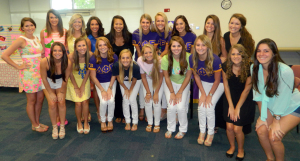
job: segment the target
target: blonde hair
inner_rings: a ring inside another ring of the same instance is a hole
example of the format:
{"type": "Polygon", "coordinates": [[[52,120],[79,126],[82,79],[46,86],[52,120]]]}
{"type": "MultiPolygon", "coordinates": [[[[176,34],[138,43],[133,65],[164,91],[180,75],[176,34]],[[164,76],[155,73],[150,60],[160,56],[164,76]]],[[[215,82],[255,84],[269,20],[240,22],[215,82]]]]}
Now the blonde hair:
{"type": "Polygon", "coordinates": [[[156,89],[157,85],[158,87],[159,81],[159,74],[160,66],[157,54],[155,49],[153,45],[147,44],[145,44],[142,49],[141,54],[142,52],[142,58],[145,63],[146,61],[146,59],[144,55],[145,48],[150,48],[151,52],[152,50],[153,58],[153,65],[151,73],[151,77],[153,81],[152,80],[153,89],[156,89]]]}
{"type": "MultiPolygon", "coordinates": [[[[162,12],[158,12],[155,16],[155,23],[158,16],[164,17],[163,18],[165,22],[165,25],[164,34],[163,36],[166,40],[169,35],[169,33],[172,29],[168,26],[168,20],[166,15],[162,12]]],[[[156,25],[154,25],[152,32],[157,32],[159,36],[162,36],[161,32],[159,31],[156,25]]]]}
{"type": "MultiPolygon", "coordinates": [[[[85,38],[81,37],[80,37],[76,39],[74,45],[74,56],[73,54],[74,63],[75,67],[73,68],[77,71],[79,71],[80,67],[79,62],[79,54],[76,48],[77,43],[81,42],[79,41],[84,41],[86,45],[86,47],[88,47],[87,44],[87,42],[85,38]]],[[[87,71],[88,69],[89,62],[90,56],[89,51],[87,48],[87,51],[85,53],[85,65],[86,65],[85,67],[87,71]]]]}
{"type": "MultiPolygon", "coordinates": [[[[150,29],[149,27],[150,33],[153,27],[152,19],[150,15],[145,13],[145,14],[142,15],[140,19],[140,24],[141,22],[143,18],[144,18],[150,22],[150,29]]],[[[143,35],[142,30],[141,24],[139,27],[139,38],[141,42],[142,40],[142,33],[143,35]]]]}
{"type": "Polygon", "coordinates": [[[73,24],[77,19],[81,19],[82,23],[81,33],[81,37],[85,37],[86,35],[85,27],[85,23],[83,18],[82,15],[78,14],[74,14],[71,18],[69,22],[69,29],[67,33],[68,37],[67,38],[68,41],[72,41],[72,38],[74,33],[73,24]]]}
{"type": "Polygon", "coordinates": [[[125,70],[121,62],[122,55],[125,53],[129,53],[130,55],[131,60],[129,70],[129,81],[130,83],[133,75],[133,67],[132,52],[131,54],[130,50],[126,49],[124,49],[120,52],[119,59],[119,78],[121,83],[125,82],[124,81],[124,70],[125,70]]]}
{"type": "Polygon", "coordinates": [[[201,35],[197,37],[194,43],[194,47],[192,49],[194,53],[193,56],[193,67],[194,71],[197,71],[198,63],[199,59],[199,55],[196,51],[196,44],[198,40],[201,40],[206,47],[207,47],[207,56],[205,62],[205,70],[207,75],[209,76],[213,74],[213,65],[214,57],[213,55],[211,42],[208,36],[204,35],[201,35]]]}
{"type": "Polygon", "coordinates": [[[112,63],[114,60],[113,56],[114,54],[113,49],[109,41],[106,37],[99,37],[96,42],[95,47],[94,55],[96,59],[96,63],[99,64],[101,64],[102,60],[101,55],[98,49],[98,46],[100,41],[104,41],[108,49],[107,54],[107,58],[108,62],[112,63]]]}

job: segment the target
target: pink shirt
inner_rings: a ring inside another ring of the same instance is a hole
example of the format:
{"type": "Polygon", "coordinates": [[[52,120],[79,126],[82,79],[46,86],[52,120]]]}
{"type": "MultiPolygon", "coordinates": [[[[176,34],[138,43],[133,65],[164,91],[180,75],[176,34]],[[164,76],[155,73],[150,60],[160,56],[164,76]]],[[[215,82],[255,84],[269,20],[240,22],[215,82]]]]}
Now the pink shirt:
{"type": "MultiPolygon", "coordinates": [[[[153,64],[149,64],[142,60],[142,56],[138,58],[137,62],[140,68],[140,73],[142,74],[146,74],[146,78],[148,79],[152,79],[151,77],[152,67],[153,69],[153,64]]],[[[161,63],[161,60],[158,61],[161,63]]],[[[160,69],[160,65],[159,63],[159,67],[160,69]]],[[[160,71],[161,72],[162,72],[161,68],[160,71]]]]}

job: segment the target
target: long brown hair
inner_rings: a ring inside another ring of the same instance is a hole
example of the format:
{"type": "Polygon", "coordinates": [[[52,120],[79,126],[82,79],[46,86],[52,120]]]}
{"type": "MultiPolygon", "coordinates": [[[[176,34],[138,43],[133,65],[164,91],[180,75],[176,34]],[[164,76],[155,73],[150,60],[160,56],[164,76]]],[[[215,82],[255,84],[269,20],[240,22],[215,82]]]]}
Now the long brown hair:
{"type": "Polygon", "coordinates": [[[187,60],[186,59],[186,53],[185,44],[182,38],[178,36],[173,36],[170,41],[170,43],[168,53],[168,73],[170,77],[172,75],[173,63],[173,54],[171,50],[171,45],[172,47],[173,42],[178,42],[182,47],[182,49],[179,60],[180,66],[180,75],[184,75],[185,71],[187,70],[188,64],[187,60]]]}
{"type": "Polygon", "coordinates": [[[52,32],[52,29],[50,21],[50,13],[51,13],[57,17],[59,21],[58,20],[57,28],[59,32],[60,37],[63,37],[64,35],[64,31],[62,19],[59,13],[60,12],[55,11],[57,10],[51,9],[47,12],[46,23],[46,28],[48,37],[50,37],[52,32]]]}
{"type": "Polygon", "coordinates": [[[271,58],[270,63],[268,66],[268,74],[265,85],[266,91],[266,95],[269,97],[273,97],[275,94],[277,97],[278,93],[278,66],[279,62],[280,62],[284,63],[279,54],[279,52],[276,43],[271,39],[267,38],[265,39],[264,39],[259,42],[256,47],[254,59],[253,72],[252,77],[253,89],[259,93],[260,93],[257,83],[258,81],[258,72],[260,63],[259,62],[257,59],[257,55],[258,47],[262,44],[266,44],[271,49],[273,53],[273,57],[271,58]]]}
{"type": "Polygon", "coordinates": [[[50,65],[49,69],[51,73],[50,77],[54,83],[56,83],[55,78],[56,64],[54,60],[53,54],[53,50],[55,46],[60,46],[61,50],[62,48],[63,55],[61,59],[61,73],[63,81],[67,82],[66,81],[65,79],[66,77],[66,70],[68,66],[68,59],[65,47],[62,43],[58,42],[54,42],[51,47],[50,52],[50,65]]]}
{"type": "Polygon", "coordinates": [[[98,49],[98,46],[100,41],[104,41],[108,49],[107,54],[107,58],[108,62],[112,63],[114,60],[113,55],[114,55],[112,46],[111,45],[109,41],[106,37],[98,37],[95,46],[94,56],[95,54],[96,62],[97,64],[101,64],[102,60],[100,52],[98,49]]]}
{"type": "Polygon", "coordinates": [[[147,44],[146,43],[143,47],[141,52],[143,61],[145,62],[146,60],[145,55],[144,57],[145,48],[150,48],[151,52],[152,50],[153,58],[153,66],[151,72],[151,77],[153,81],[152,82],[153,89],[156,89],[157,85],[158,87],[159,82],[160,64],[158,58],[158,56],[154,47],[152,46],[154,45],[147,44]]]}
{"type": "Polygon", "coordinates": [[[97,37],[104,36],[104,29],[101,21],[98,17],[94,16],[90,17],[87,23],[86,29],[85,30],[87,35],[91,35],[92,33],[92,29],[91,31],[90,25],[92,20],[96,20],[99,26],[99,28],[97,32],[97,37]]]}
{"type": "Polygon", "coordinates": [[[227,79],[234,75],[232,71],[233,62],[232,62],[231,58],[232,50],[236,48],[241,55],[242,59],[239,74],[240,72],[239,78],[240,76],[240,82],[243,83],[246,81],[249,75],[250,69],[250,57],[249,59],[247,52],[246,54],[246,49],[240,44],[236,44],[232,46],[227,57],[226,66],[226,73],[227,79]]]}
{"type": "Polygon", "coordinates": [[[179,33],[176,28],[176,23],[178,19],[182,19],[184,21],[185,25],[185,31],[188,32],[192,32],[191,28],[190,27],[188,21],[184,15],[178,15],[175,19],[174,21],[172,33],[172,36],[179,36],[179,33]]]}
{"type": "Polygon", "coordinates": [[[207,48],[207,56],[205,62],[205,71],[208,76],[210,76],[214,73],[213,68],[213,64],[214,58],[212,50],[212,45],[210,40],[209,37],[203,34],[203,35],[198,36],[195,40],[193,50],[194,51],[193,58],[193,70],[196,71],[197,71],[198,63],[199,59],[199,55],[196,51],[196,44],[198,40],[201,40],[203,43],[207,48]]]}
{"type": "Polygon", "coordinates": [[[207,35],[207,32],[205,28],[206,24],[208,20],[208,19],[212,19],[214,24],[214,28],[215,28],[213,36],[211,40],[212,47],[213,51],[213,53],[218,55],[221,51],[221,45],[220,41],[222,37],[221,35],[221,31],[219,18],[215,15],[208,15],[206,18],[204,25],[204,29],[203,34],[206,35],[207,35]]]}
{"type": "Polygon", "coordinates": [[[252,39],[252,35],[250,34],[246,28],[247,19],[243,15],[239,13],[236,13],[232,15],[229,21],[229,24],[232,18],[237,18],[241,23],[240,35],[241,35],[242,44],[245,48],[246,49],[248,54],[250,58],[253,54],[254,50],[255,43],[254,45],[254,40],[252,39]]]}
{"type": "MultiPolygon", "coordinates": [[[[87,48],[87,43],[85,38],[81,37],[80,37],[76,39],[74,45],[74,53],[73,57],[75,66],[74,69],[77,71],[79,71],[80,67],[79,62],[79,54],[76,48],[77,43],[81,41],[84,41],[86,45],[87,48]]],[[[88,48],[85,54],[85,69],[88,70],[88,67],[90,56],[88,48]]]]}
{"type": "Polygon", "coordinates": [[[120,53],[119,58],[119,62],[118,60],[119,66],[119,76],[120,82],[122,82],[123,84],[124,78],[124,69],[125,71],[123,64],[121,62],[122,55],[125,53],[129,53],[130,55],[131,60],[129,70],[129,81],[130,83],[133,76],[133,65],[132,52],[131,54],[130,50],[126,49],[123,49],[120,53]]]}

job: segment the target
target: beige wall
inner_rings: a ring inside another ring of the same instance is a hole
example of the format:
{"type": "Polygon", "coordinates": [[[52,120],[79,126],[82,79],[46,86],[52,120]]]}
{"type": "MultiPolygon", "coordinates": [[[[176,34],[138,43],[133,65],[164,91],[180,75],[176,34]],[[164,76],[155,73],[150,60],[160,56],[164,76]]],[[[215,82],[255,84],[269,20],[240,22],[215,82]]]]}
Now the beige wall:
{"type": "Polygon", "coordinates": [[[218,16],[220,20],[222,32],[223,34],[228,31],[228,21],[233,13],[242,13],[247,19],[247,24],[246,26],[251,34],[256,43],[264,38],[271,38],[277,43],[278,47],[300,47],[300,8],[299,10],[300,0],[231,0],[232,4],[231,8],[227,10],[221,9],[221,4],[222,0],[144,0],[144,12],[150,14],[153,18],[157,12],[163,12],[165,8],[170,8],[170,12],[166,13],[168,19],[173,21],[177,15],[184,14],[190,23],[194,24],[193,31],[198,35],[203,33],[204,21],[207,15],[214,14],[218,16]],[[195,26],[199,26],[200,30],[195,30],[195,26]]]}
{"type": "Polygon", "coordinates": [[[11,24],[11,17],[9,7],[9,0],[0,0],[0,16],[1,14],[0,21],[0,25],[3,24],[11,24]]]}

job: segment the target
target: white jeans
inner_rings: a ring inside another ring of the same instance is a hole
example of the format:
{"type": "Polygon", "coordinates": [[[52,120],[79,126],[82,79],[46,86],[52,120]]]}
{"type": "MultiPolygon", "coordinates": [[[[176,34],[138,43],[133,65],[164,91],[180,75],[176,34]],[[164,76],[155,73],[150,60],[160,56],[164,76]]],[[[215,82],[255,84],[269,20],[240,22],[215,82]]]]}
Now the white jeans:
{"type": "MultiPolygon", "coordinates": [[[[148,125],[153,125],[153,115],[152,111],[154,111],[154,124],[155,126],[159,126],[160,124],[161,107],[161,103],[163,91],[163,82],[159,90],[158,97],[159,100],[157,104],[155,103],[154,103],[153,99],[152,100],[151,98],[149,103],[147,103],[145,101],[145,110],[148,122],[148,125]],[[152,110],[152,106],[153,104],[153,108],[152,110]]],[[[151,97],[153,98],[154,93],[154,91],[152,83],[152,79],[148,79],[147,77],[147,81],[149,89],[151,93],[151,97]]],[[[144,83],[140,83],[143,85],[143,91],[144,91],[143,95],[146,96],[147,91],[146,90],[143,84],[144,83]]]]}
{"type": "MultiPolygon", "coordinates": [[[[125,119],[126,123],[131,123],[130,114],[129,104],[130,106],[131,104],[132,118],[132,123],[134,124],[138,124],[138,112],[137,99],[136,101],[137,94],[139,90],[141,84],[141,80],[137,80],[135,86],[134,86],[129,98],[130,99],[125,98],[124,95],[125,92],[123,87],[120,84],[120,87],[123,98],[122,107],[123,105],[123,112],[125,119]]],[[[130,89],[132,81],[130,84],[129,81],[124,81],[125,86],[129,89],[130,89]]]]}
{"type": "Polygon", "coordinates": [[[143,84],[142,81],[139,89],[139,93],[138,91],[139,95],[139,99],[140,109],[144,109],[145,107],[145,102],[144,97],[145,97],[143,89],[143,84]]]}
{"type": "MultiPolygon", "coordinates": [[[[220,83],[213,96],[212,97],[211,101],[212,105],[211,104],[210,108],[205,108],[202,103],[202,105],[200,106],[198,106],[198,116],[200,132],[202,133],[206,133],[206,118],[207,120],[208,134],[210,135],[214,134],[215,122],[215,107],[219,99],[223,93],[224,91],[224,87],[223,83],[220,83]]],[[[202,81],[202,85],[207,96],[210,91],[213,85],[213,83],[210,83],[202,81]]],[[[201,93],[199,89],[199,98],[201,97],[201,93]]]]}
{"type": "MultiPolygon", "coordinates": [[[[102,97],[100,89],[96,86],[95,86],[99,97],[100,103],[99,110],[101,118],[101,122],[106,122],[106,110],[108,111],[107,114],[108,112],[107,118],[108,122],[112,121],[113,117],[114,117],[115,101],[116,84],[116,80],[113,84],[112,89],[112,96],[109,100],[105,101],[102,97]]],[[[103,87],[106,92],[109,86],[110,82],[105,82],[107,83],[100,83],[102,87],[103,87]]]]}
{"type": "MultiPolygon", "coordinates": [[[[170,91],[164,80],[164,90],[166,97],[168,105],[167,112],[167,124],[168,122],[167,129],[168,131],[175,132],[176,130],[176,111],[178,114],[178,118],[180,126],[179,127],[179,131],[182,132],[187,132],[188,123],[187,116],[186,107],[186,103],[190,87],[190,83],[187,85],[183,91],[182,95],[182,99],[180,103],[179,101],[179,104],[172,105],[174,103],[170,104],[170,91]]],[[[182,84],[177,84],[171,81],[174,91],[175,95],[177,93],[180,88],[182,84]]]]}

